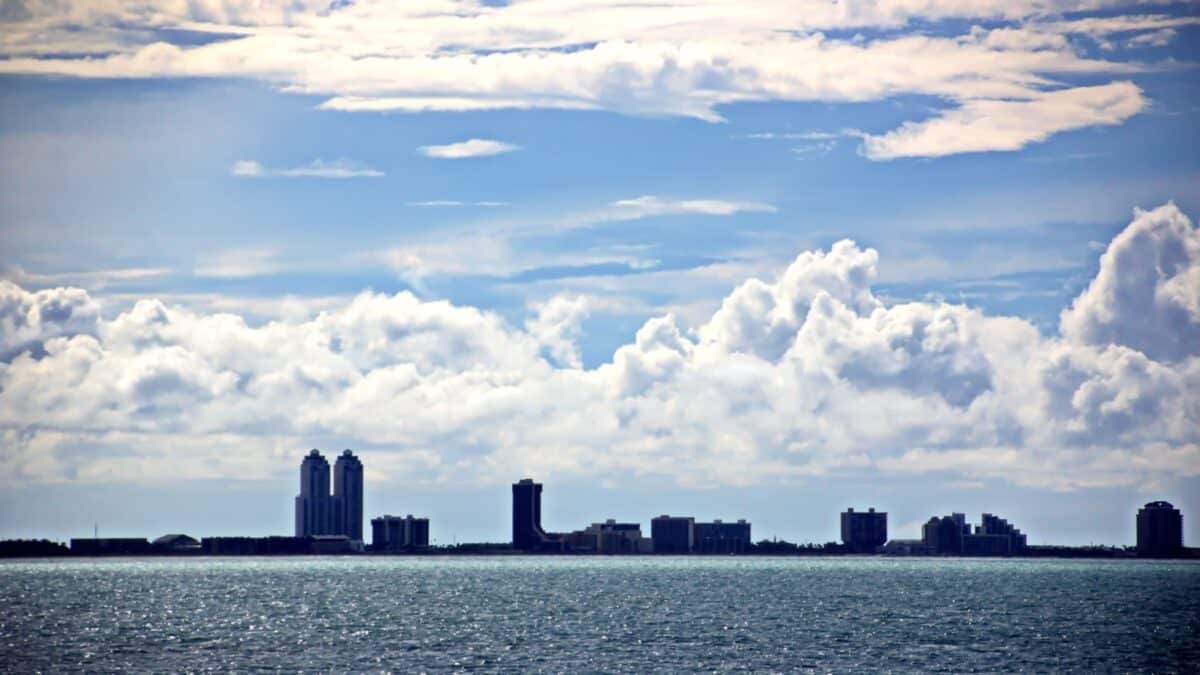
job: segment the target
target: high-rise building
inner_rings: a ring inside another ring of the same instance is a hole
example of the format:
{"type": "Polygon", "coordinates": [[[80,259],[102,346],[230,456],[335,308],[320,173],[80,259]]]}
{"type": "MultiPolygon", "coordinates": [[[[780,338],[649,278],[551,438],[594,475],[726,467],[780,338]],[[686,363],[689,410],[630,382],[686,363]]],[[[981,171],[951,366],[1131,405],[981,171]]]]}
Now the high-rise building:
{"type": "Polygon", "coordinates": [[[345,535],[352,540],[359,541],[363,540],[363,464],[348,448],[336,459],[333,475],[333,494],[335,525],[335,534],[345,535]]]}
{"type": "Polygon", "coordinates": [[[528,551],[553,549],[558,550],[562,548],[562,540],[543,531],[541,524],[541,501],[542,485],[527,478],[512,484],[512,544],[514,549],[528,551]]]}
{"type": "Polygon", "coordinates": [[[662,515],[651,520],[651,538],[653,542],[653,552],[660,554],[684,554],[691,553],[694,547],[694,517],[674,517],[667,515],[662,515]]]}
{"type": "Polygon", "coordinates": [[[887,512],[876,512],[874,508],[870,508],[867,512],[857,512],[852,508],[848,508],[841,516],[841,540],[850,550],[860,553],[869,553],[874,552],[887,541],[887,512]]]}
{"type": "Polygon", "coordinates": [[[415,518],[410,514],[404,517],[387,515],[371,519],[372,533],[372,549],[376,551],[402,551],[429,547],[429,520],[425,518],[415,518]]]}
{"type": "Polygon", "coordinates": [[[295,537],[335,534],[334,508],[330,493],[330,468],[328,462],[317,449],[312,449],[302,462],[300,470],[300,492],[295,499],[295,537]]]}
{"type": "Polygon", "coordinates": [[[1179,555],[1183,550],[1183,518],[1181,512],[1166,501],[1157,501],[1148,503],[1138,511],[1136,518],[1137,534],[1137,551],[1139,556],[1153,557],[1179,555]]]}

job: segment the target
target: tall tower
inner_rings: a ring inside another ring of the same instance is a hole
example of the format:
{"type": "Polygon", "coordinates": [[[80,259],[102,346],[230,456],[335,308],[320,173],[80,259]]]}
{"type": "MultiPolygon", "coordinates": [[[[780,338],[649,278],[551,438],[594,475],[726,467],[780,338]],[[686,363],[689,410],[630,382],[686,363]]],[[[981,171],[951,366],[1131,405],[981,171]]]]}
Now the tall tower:
{"type": "Polygon", "coordinates": [[[330,497],[330,468],[328,462],[317,449],[312,449],[302,462],[300,470],[300,492],[295,499],[295,536],[299,537],[333,533],[334,527],[332,501],[330,497]]]}
{"type": "Polygon", "coordinates": [[[548,548],[561,548],[561,543],[558,539],[547,534],[541,527],[541,499],[542,485],[527,478],[512,484],[513,503],[512,512],[512,534],[513,548],[519,550],[538,550],[548,548]]]}
{"type": "Polygon", "coordinates": [[[1139,556],[1155,557],[1179,555],[1183,550],[1182,513],[1166,501],[1156,501],[1148,503],[1138,511],[1136,519],[1137,539],[1137,549],[1139,556]]]}
{"type": "Polygon", "coordinates": [[[336,460],[334,468],[333,497],[337,519],[334,533],[346,535],[351,539],[361,541],[363,537],[363,466],[361,461],[347,448],[336,460]]]}

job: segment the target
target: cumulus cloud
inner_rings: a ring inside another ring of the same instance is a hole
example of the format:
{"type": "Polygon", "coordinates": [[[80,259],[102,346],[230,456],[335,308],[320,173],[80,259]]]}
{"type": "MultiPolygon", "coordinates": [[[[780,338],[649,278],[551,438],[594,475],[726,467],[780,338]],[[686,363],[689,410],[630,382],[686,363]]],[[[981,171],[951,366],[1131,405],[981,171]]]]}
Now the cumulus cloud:
{"type": "Polygon", "coordinates": [[[1116,237],[1101,257],[1099,271],[1087,288],[1062,315],[1062,332],[1068,339],[1085,344],[1112,344],[1126,346],[1156,360],[1176,361],[1200,355],[1200,233],[1173,202],[1149,211],[1136,210],[1133,222],[1116,237]]]}
{"type": "Polygon", "coordinates": [[[520,146],[500,141],[485,139],[470,139],[465,141],[442,145],[430,145],[418,147],[418,151],[426,157],[441,159],[459,159],[490,156],[508,153],[519,150],[520,146]]]}
{"type": "Polygon", "coordinates": [[[529,307],[523,323],[467,306],[368,291],[319,313],[251,324],[235,313],[202,313],[146,299],[107,320],[81,289],[29,292],[11,283],[0,287],[0,331],[9,356],[0,364],[0,465],[4,481],[106,480],[135,464],[144,476],[176,476],[181,466],[202,475],[264,476],[285,459],[278,449],[308,447],[305,437],[335,438],[388,458],[404,457],[433,480],[507,481],[536,467],[539,475],[650,475],[693,485],[752,484],[850,473],[935,473],[951,479],[1001,479],[1055,490],[1129,484],[1150,485],[1169,476],[1200,476],[1200,356],[1195,348],[1197,229],[1173,204],[1140,213],[1107,247],[1096,279],[1063,316],[1061,336],[1044,335],[1030,322],[944,302],[885,303],[873,291],[879,256],[849,240],[800,255],[780,273],[739,283],[714,313],[689,326],[670,314],[649,319],[605,364],[584,368],[577,343],[593,299],[561,294],[529,307]]]}
{"type": "MultiPolygon", "coordinates": [[[[1194,17],[1112,14],[1121,3],[1089,0],[1029,0],[1025,2],[827,2],[823,0],[764,0],[751,11],[733,0],[657,4],[532,0],[495,6],[470,0],[401,4],[372,0],[328,6],[322,3],[124,3],[25,1],[5,25],[0,72],[99,78],[242,77],[267,81],[291,92],[327,97],[319,107],[344,111],[405,112],[548,108],[723,120],[720,107],[739,102],[782,101],[864,102],[904,95],[936,96],[948,106],[942,122],[874,134],[884,144],[866,153],[868,157],[899,156],[906,146],[925,157],[961,151],[1009,150],[1066,129],[1119,122],[1140,109],[1130,92],[1116,108],[1088,98],[1089,88],[1071,87],[1065,78],[1082,75],[1095,78],[1137,72],[1142,66],[1094,58],[1073,44],[1073,35],[1104,42],[1116,34],[1131,44],[1158,46],[1194,17]],[[211,33],[214,39],[201,45],[162,42],[164,27],[211,33]],[[986,122],[991,112],[1036,116],[1030,128],[1013,129],[986,122]],[[1082,12],[1101,14],[1056,22],[1046,18],[1082,12]],[[1058,119],[1052,109],[1074,98],[1073,109],[1058,119]],[[828,36],[876,30],[877,39],[828,36]],[[955,32],[962,21],[994,26],[955,32]],[[956,19],[931,32],[926,27],[944,19],[956,19]]],[[[476,146],[432,151],[444,157],[479,156],[499,149],[475,138],[476,146]]]]}
{"type": "Polygon", "coordinates": [[[230,174],[235,177],[252,178],[276,177],[291,178],[312,178],[343,179],[365,177],[383,177],[384,173],[355,160],[341,159],[330,161],[318,159],[308,164],[290,168],[268,168],[253,160],[240,160],[231,165],[230,174]]]}
{"type": "Polygon", "coordinates": [[[7,361],[21,351],[42,352],[44,341],[62,335],[95,333],[99,320],[99,306],[83,289],[62,287],[30,292],[7,280],[0,280],[0,361],[7,361]]]}

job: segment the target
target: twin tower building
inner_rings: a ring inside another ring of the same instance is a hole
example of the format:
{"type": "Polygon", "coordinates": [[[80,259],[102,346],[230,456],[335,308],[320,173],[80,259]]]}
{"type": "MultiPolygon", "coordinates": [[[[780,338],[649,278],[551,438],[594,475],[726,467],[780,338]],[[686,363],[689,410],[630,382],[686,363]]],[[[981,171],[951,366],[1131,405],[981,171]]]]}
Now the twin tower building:
{"type": "Polygon", "coordinates": [[[300,492],[295,499],[295,536],[342,535],[353,541],[363,541],[363,464],[350,450],[346,450],[337,458],[332,471],[332,495],[330,465],[317,449],[312,449],[302,462],[300,473],[300,492]]]}

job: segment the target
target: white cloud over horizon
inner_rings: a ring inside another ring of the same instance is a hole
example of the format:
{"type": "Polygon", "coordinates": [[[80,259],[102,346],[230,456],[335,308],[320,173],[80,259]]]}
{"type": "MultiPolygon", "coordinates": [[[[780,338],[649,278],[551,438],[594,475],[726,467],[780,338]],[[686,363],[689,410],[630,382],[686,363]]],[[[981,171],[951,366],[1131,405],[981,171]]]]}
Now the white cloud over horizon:
{"type": "MultiPolygon", "coordinates": [[[[248,3],[126,4],[19,2],[0,45],[0,73],[97,78],[236,77],[265,81],[290,92],[326,97],[319,107],[338,111],[407,112],[531,109],[598,110],[641,116],[678,116],[722,122],[722,105],[763,101],[857,103],[914,95],[937,98],[941,109],[930,121],[905,120],[895,129],[871,131],[862,154],[869,159],[942,156],[960,152],[1011,151],[1065,130],[1121,123],[1150,104],[1128,77],[1160,65],[1112,58],[1116,44],[1162,48],[1196,18],[1154,14],[1078,17],[1076,13],[1126,9],[1127,2],[1034,0],[1008,3],[764,1],[750,11],[734,0],[682,0],[661,5],[535,0],[491,6],[469,0],[395,4],[366,0],[332,8],[323,3],[297,3],[282,7],[248,3]],[[154,36],[165,27],[224,36],[207,44],[170,44],[154,36]],[[944,20],[992,25],[938,35],[912,25],[944,20]],[[1092,56],[1078,40],[1099,44],[1107,58],[1092,56]],[[873,31],[876,37],[839,37],[841,31],[873,31]],[[1080,77],[1108,84],[1073,85],[1070,79],[1080,77]],[[1016,115],[1020,123],[995,120],[1016,115]]],[[[475,139],[447,146],[427,146],[434,157],[461,158],[514,149],[496,141],[475,139]]]]}
{"type": "Polygon", "coordinates": [[[593,305],[589,297],[566,293],[532,305],[522,326],[474,307],[368,291],[318,312],[251,325],[238,314],[197,312],[146,298],[109,320],[87,291],[75,287],[34,291],[0,280],[0,482],[112,481],[125,476],[264,477],[317,435],[403,459],[434,481],[503,482],[536,468],[539,476],[654,476],[688,485],[749,485],[843,475],[934,474],[969,480],[1002,480],[1043,489],[1069,490],[1118,485],[1153,485],[1168,478],[1200,475],[1200,339],[1200,231],[1175,205],[1169,204],[1137,214],[1101,255],[1098,274],[1062,316],[1061,336],[1045,335],[1028,321],[943,302],[886,303],[871,289],[879,268],[879,254],[847,240],[799,255],[774,278],[743,280],[716,309],[690,326],[671,314],[651,318],[601,366],[583,369],[577,343],[593,305]]]}

